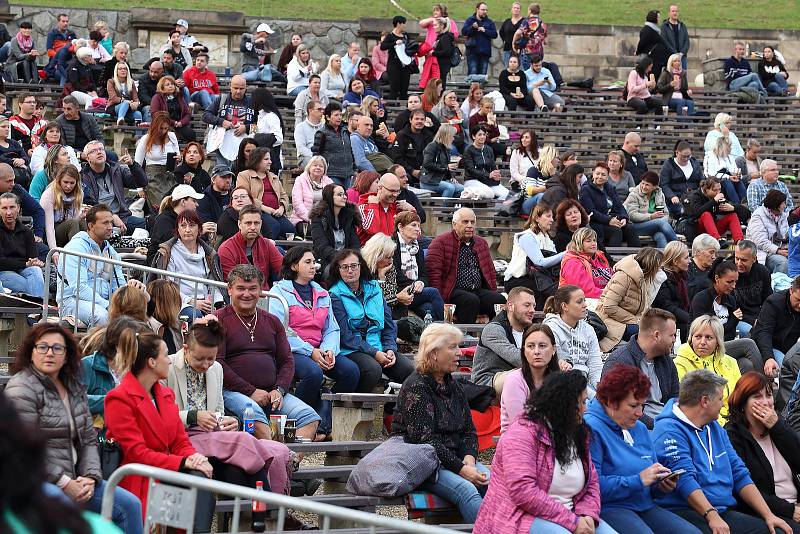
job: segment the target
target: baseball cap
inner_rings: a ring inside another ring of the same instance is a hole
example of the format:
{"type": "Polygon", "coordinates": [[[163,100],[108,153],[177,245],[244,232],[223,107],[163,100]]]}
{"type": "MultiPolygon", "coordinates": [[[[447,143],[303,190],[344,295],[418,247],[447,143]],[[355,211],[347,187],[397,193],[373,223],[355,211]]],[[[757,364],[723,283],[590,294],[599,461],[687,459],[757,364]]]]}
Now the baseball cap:
{"type": "Polygon", "coordinates": [[[232,176],[235,174],[231,170],[229,166],[225,164],[217,164],[212,168],[211,176],[223,176],[228,175],[232,176]]]}
{"type": "Polygon", "coordinates": [[[262,23],[257,26],[256,30],[257,34],[259,32],[266,32],[267,34],[271,34],[275,33],[267,23],[262,23]]]}
{"type": "Polygon", "coordinates": [[[195,191],[190,185],[186,184],[180,184],[174,188],[170,196],[174,202],[175,201],[190,197],[197,200],[202,199],[204,195],[195,191]]]}
{"type": "Polygon", "coordinates": [[[176,23],[177,26],[183,26],[187,28],[188,30],[189,25],[188,21],[185,19],[178,19],[176,23]]]}

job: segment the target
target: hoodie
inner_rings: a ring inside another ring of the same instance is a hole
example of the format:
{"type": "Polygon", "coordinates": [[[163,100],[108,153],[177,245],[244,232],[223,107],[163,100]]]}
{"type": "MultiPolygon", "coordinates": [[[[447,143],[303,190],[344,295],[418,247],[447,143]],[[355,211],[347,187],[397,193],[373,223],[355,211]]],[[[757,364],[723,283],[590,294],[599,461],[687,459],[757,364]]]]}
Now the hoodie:
{"type": "Polygon", "coordinates": [[[645,487],[639,475],[641,471],[656,463],[656,453],[647,427],[639,420],[631,430],[624,430],[608,416],[603,405],[595,398],[590,403],[584,416],[584,420],[591,428],[590,452],[599,481],[603,510],[616,508],[642,512],[655,507],[651,493],[653,486],[645,487]]]}
{"type": "MultiPolygon", "coordinates": [[[[111,295],[120,287],[127,282],[120,266],[119,267],[67,254],[62,276],[58,280],[58,295],[63,295],[64,300],[77,297],[81,301],[94,302],[97,307],[108,308],[111,295]]],[[[84,230],[74,236],[65,247],[67,250],[119,260],[119,256],[112,246],[106,240],[100,247],[84,230]]]]}
{"type": "Polygon", "coordinates": [[[586,298],[599,298],[612,276],[612,271],[604,254],[600,250],[592,256],[567,250],[562,259],[559,281],[559,287],[570,284],[580,287],[584,292],[586,298]]]}
{"type": "Polygon", "coordinates": [[[656,419],[653,434],[653,441],[659,462],[673,471],[682,468],[685,472],[678,480],[676,489],[672,492],[658,495],[657,504],[669,510],[689,509],[687,498],[694,491],[700,489],[713,507],[721,513],[737,505],[735,497],[747,484],[753,484],[746,466],[730,443],[727,433],[715,420],[701,428],[696,427],[679,408],[674,398],[668,402],[663,411],[656,419]]]}
{"type": "MultiPolygon", "coordinates": [[[[312,303],[310,307],[305,304],[293,285],[293,281],[284,279],[275,283],[269,293],[280,296],[287,301],[289,311],[287,337],[293,354],[310,357],[315,348],[319,348],[324,351],[331,350],[336,357],[340,350],[340,329],[331,309],[331,298],[328,292],[315,282],[310,282],[312,290],[312,303]]],[[[274,299],[269,299],[269,311],[284,323],[284,308],[274,299]]]]}
{"type": "Polygon", "coordinates": [[[703,357],[697,355],[688,343],[685,343],[679,347],[674,363],[677,369],[679,381],[686,374],[691,371],[699,369],[707,369],[724,378],[728,381],[724,393],[724,406],[720,412],[719,421],[721,425],[726,422],[728,413],[728,397],[733,390],[736,384],[741,376],[741,372],[735,359],[729,356],[723,354],[721,358],[716,357],[714,354],[703,357]]]}
{"type": "Polygon", "coordinates": [[[584,320],[579,320],[574,329],[568,325],[556,314],[548,314],[543,322],[550,327],[556,339],[558,357],[571,363],[574,369],[580,370],[587,375],[591,387],[595,389],[600,379],[603,365],[602,356],[596,334],[590,325],[584,320]]]}

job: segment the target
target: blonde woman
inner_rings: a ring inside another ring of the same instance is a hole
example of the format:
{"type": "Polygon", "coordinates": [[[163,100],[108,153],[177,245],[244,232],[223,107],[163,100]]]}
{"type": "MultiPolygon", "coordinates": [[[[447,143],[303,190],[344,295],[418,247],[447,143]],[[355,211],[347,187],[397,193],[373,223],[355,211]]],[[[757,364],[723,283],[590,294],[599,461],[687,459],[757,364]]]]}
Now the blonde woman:
{"type": "Polygon", "coordinates": [[[397,244],[390,236],[382,233],[377,233],[368,240],[361,249],[361,254],[368,267],[371,277],[379,283],[382,287],[385,300],[390,308],[394,308],[398,303],[406,306],[410,305],[414,296],[399,290],[397,280],[397,271],[394,265],[393,260],[397,244]]]}
{"type": "Polygon", "coordinates": [[[463,185],[452,180],[452,172],[457,169],[458,163],[450,161],[450,147],[455,140],[456,130],[451,124],[442,124],[439,128],[432,141],[423,149],[423,162],[420,175],[420,187],[445,198],[458,198],[464,190],[463,185]]]}
{"type": "Polygon", "coordinates": [[[525,179],[522,184],[526,197],[522,206],[521,213],[529,215],[542,197],[546,189],[546,182],[558,173],[559,155],[557,148],[552,144],[547,144],[539,152],[539,157],[534,164],[527,171],[525,179]]]}
{"type": "Polygon", "coordinates": [[[528,224],[525,230],[515,235],[512,253],[512,258],[506,271],[504,288],[506,292],[517,286],[524,286],[536,292],[537,301],[543,304],[546,298],[553,295],[557,287],[559,267],[565,253],[555,253],[556,248],[550,236],[554,220],[554,214],[552,208],[543,203],[536,206],[528,219],[528,224]]]}
{"type": "Polygon", "coordinates": [[[322,199],[322,191],[325,186],[334,182],[327,175],[327,162],[323,156],[313,156],[305,167],[304,172],[295,180],[291,195],[293,211],[289,221],[295,225],[297,235],[305,236],[307,228],[311,221],[310,214],[312,207],[322,199]]]}
{"type": "Polygon", "coordinates": [[[742,178],[742,173],[736,162],[732,152],[732,146],[729,137],[717,137],[712,153],[706,152],[703,163],[704,175],[708,177],[716,177],[720,179],[722,186],[722,191],[726,199],[734,206],[746,201],[747,184],[742,178]]]}
{"type": "Polygon", "coordinates": [[[108,80],[106,86],[108,97],[106,111],[111,114],[117,116],[117,125],[120,125],[137,121],[141,121],[142,115],[138,109],[140,105],[136,88],[132,78],[128,64],[124,62],[118,62],[114,67],[112,78],[108,80]]]}
{"type": "Polygon", "coordinates": [[[343,74],[341,70],[342,61],[341,56],[337,54],[330,55],[326,69],[321,74],[321,92],[331,98],[341,99],[344,93],[346,86],[346,82],[343,74]]]}
{"type": "Polygon", "coordinates": [[[55,174],[53,181],[48,185],[41,197],[40,203],[43,209],[45,217],[45,231],[48,248],[64,247],[79,231],[86,229],[85,216],[85,211],[81,209],[83,198],[83,194],[79,170],[70,165],[64,165],[59,167],[55,174]]]}
{"type": "Polygon", "coordinates": [[[629,193],[630,188],[635,187],[636,183],[633,178],[630,172],[624,169],[625,161],[624,153],[620,150],[613,150],[608,153],[606,162],[608,166],[609,175],[608,180],[610,184],[614,187],[618,194],[620,201],[624,203],[629,193]]]}
{"type": "Polygon", "coordinates": [[[310,51],[306,45],[300,44],[297,48],[293,58],[287,66],[287,96],[296,96],[309,85],[309,77],[318,72],[318,64],[312,60],[310,51]]]}
{"type": "Polygon", "coordinates": [[[734,125],[734,120],[732,116],[726,113],[718,113],[715,117],[713,129],[707,133],[704,143],[704,149],[705,153],[713,152],[716,142],[719,137],[724,137],[728,138],[731,144],[731,153],[734,158],[744,157],[745,153],[736,134],[731,130],[734,125]]]}
{"type": "Polygon", "coordinates": [[[369,95],[363,97],[360,109],[364,116],[369,116],[373,122],[373,134],[372,138],[379,150],[384,153],[389,150],[391,135],[386,124],[386,113],[385,108],[381,107],[379,98],[374,96],[369,95]]]}
{"type": "Polygon", "coordinates": [[[662,71],[657,81],[656,91],[662,95],[662,101],[678,114],[684,115],[683,108],[687,108],[685,115],[694,115],[694,102],[691,96],[691,92],[688,87],[688,80],[687,71],[682,66],[682,59],[683,55],[680,53],[675,53],[668,58],[666,67],[662,71]]]}
{"type": "Polygon", "coordinates": [[[45,157],[43,166],[33,177],[29,186],[29,192],[34,199],[40,200],[43,193],[46,188],[54,179],[59,167],[67,165],[71,166],[70,153],[65,145],[55,144],[48,149],[45,157]]]}
{"type": "Polygon", "coordinates": [[[111,54],[113,50],[113,41],[111,36],[111,32],[108,25],[105,21],[99,20],[94,23],[94,30],[99,31],[102,36],[102,40],[99,41],[100,45],[104,47],[109,54],[111,54]]]}
{"type": "Polygon", "coordinates": [[[653,307],[663,309],[675,314],[678,336],[682,342],[686,341],[691,317],[690,310],[691,302],[688,291],[688,272],[690,259],[688,246],[681,241],[671,241],[664,249],[663,259],[661,269],[666,274],[666,278],[662,283],[652,304],[653,307]]]}

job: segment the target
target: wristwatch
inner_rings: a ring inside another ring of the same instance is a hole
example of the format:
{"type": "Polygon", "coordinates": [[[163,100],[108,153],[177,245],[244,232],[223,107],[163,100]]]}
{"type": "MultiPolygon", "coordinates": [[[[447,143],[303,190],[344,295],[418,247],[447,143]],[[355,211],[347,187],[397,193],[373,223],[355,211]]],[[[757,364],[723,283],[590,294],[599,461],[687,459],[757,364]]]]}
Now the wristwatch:
{"type": "Polygon", "coordinates": [[[281,386],[277,386],[275,389],[280,393],[282,397],[285,397],[286,393],[286,389],[281,386]]]}
{"type": "Polygon", "coordinates": [[[707,519],[707,515],[712,512],[718,512],[718,510],[714,507],[712,505],[712,507],[705,511],[703,515],[703,519],[705,520],[707,519]]]}

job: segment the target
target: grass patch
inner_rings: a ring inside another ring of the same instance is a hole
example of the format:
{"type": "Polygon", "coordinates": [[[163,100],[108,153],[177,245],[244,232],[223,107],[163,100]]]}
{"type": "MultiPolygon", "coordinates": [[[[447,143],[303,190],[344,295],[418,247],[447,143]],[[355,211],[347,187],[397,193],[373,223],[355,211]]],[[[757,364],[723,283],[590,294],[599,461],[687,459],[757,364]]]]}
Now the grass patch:
{"type": "MultiPolygon", "coordinates": [[[[325,1],[313,0],[255,0],[243,3],[237,0],[217,0],[211,7],[206,0],[166,0],[157,7],[201,10],[210,8],[221,11],[243,11],[246,15],[263,17],[267,20],[292,18],[354,20],[363,17],[390,17],[400,12],[387,0],[363,0],[353,3],[342,0],[325,1]]],[[[730,0],[726,1],[684,0],[680,3],[681,18],[690,27],[800,30],[800,13],[796,2],[787,0],[730,0]]],[[[642,26],[648,10],[653,8],[652,2],[637,0],[540,0],[543,16],[546,22],[642,26]]],[[[13,3],[22,4],[94,9],[98,8],[96,0],[17,0],[13,3]]],[[[429,16],[433,0],[396,0],[401,6],[420,18],[429,16]]],[[[151,7],[153,2],[146,0],[104,0],[102,8],[127,10],[131,7],[151,7]]],[[[450,2],[450,12],[460,23],[474,11],[474,1],[464,0],[457,3],[450,2]]],[[[498,25],[509,16],[510,6],[510,1],[490,4],[490,15],[498,25]]],[[[661,14],[666,17],[666,3],[661,14]]]]}

